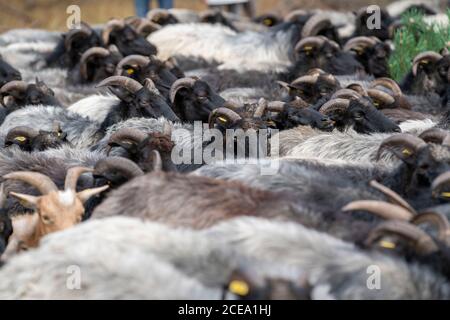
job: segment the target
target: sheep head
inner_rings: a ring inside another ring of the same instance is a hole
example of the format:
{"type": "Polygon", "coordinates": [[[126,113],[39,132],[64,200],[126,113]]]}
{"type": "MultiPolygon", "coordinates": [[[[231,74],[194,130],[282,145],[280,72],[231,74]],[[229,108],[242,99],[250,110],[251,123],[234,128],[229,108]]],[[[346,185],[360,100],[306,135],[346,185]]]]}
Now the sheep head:
{"type": "Polygon", "coordinates": [[[189,77],[179,79],[173,83],[169,94],[170,100],[174,108],[175,112],[181,120],[188,121],[192,121],[199,120],[203,122],[207,122],[209,117],[210,112],[217,108],[221,107],[225,104],[225,100],[215,92],[210,87],[206,82],[193,78],[187,78],[189,77]]]}
{"type": "Polygon", "coordinates": [[[108,188],[108,186],[104,186],[97,188],[87,189],[77,192],[76,187],[77,181],[81,174],[87,172],[92,172],[92,169],[83,167],[72,167],[67,172],[64,190],[59,190],[53,181],[47,176],[37,172],[21,171],[9,173],[3,177],[8,180],[19,180],[29,184],[36,188],[42,195],[36,196],[18,193],[10,191],[10,195],[18,199],[27,206],[35,209],[39,217],[35,234],[26,245],[29,246],[36,246],[40,238],[44,235],[71,227],[82,220],[84,212],[84,203],[91,197],[100,193],[108,188]]]}
{"type": "Polygon", "coordinates": [[[155,55],[157,51],[156,47],[146,40],[144,37],[137,33],[135,29],[129,25],[126,24],[125,21],[117,19],[111,19],[106,25],[102,33],[103,41],[106,45],[114,44],[124,56],[135,54],[140,54],[146,56],[155,55]]]}

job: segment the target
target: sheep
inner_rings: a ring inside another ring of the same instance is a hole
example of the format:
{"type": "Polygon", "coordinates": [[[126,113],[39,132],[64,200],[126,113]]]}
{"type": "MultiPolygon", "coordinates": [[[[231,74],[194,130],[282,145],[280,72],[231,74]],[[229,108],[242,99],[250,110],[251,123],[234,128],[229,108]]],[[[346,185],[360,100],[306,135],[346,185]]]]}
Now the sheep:
{"type": "Polygon", "coordinates": [[[66,138],[67,135],[61,130],[58,123],[55,123],[52,131],[39,130],[39,131],[33,129],[28,127],[23,127],[19,126],[14,128],[9,131],[5,139],[5,143],[4,147],[7,148],[13,146],[18,146],[21,150],[30,152],[35,151],[43,151],[52,148],[57,148],[65,144],[69,144],[66,138]]]}
{"type": "Polygon", "coordinates": [[[196,24],[176,24],[168,26],[149,35],[148,40],[156,45],[159,49],[158,58],[165,60],[172,56],[182,55],[194,57],[201,57],[208,60],[215,60],[222,64],[222,69],[233,68],[239,65],[239,69],[243,68],[247,69],[266,70],[270,69],[278,71],[282,71],[290,65],[290,55],[293,50],[293,43],[297,42],[299,36],[297,27],[291,24],[266,33],[247,32],[238,34],[234,31],[222,25],[196,24]],[[255,48],[261,48],[256,55],[255,48]]]}
{"type": "Polygon", "coordinates": [[[25,171],[18,171],[9,173],[3,176],[4,179],[11,180],[19,180],[30,184],[41,192],[43,196],[36,196],[9,191],[9,194],[23,202],[28,206],[37,209],[32,215],[27,215],[17,216],[12,220],[13,232],[4,255],[8,257],[16,252],[37,246],[41,238],[47,234],[60,230],[66,229],[81,221],[84,211],[84,203],[91,197],[105,190],[108,186],[91,189],[85,189],[76,193],[76,186],[78,178],[82,173],[92,171],[92,169],[81,167],[72,167],[67,172],[64,191],[60,191],[53,181],[48,177],[40,173],[25,171]]]}
{"type": "MultiPolygon", "coordinates": [[[[312,287],[311,298],[356,299],[446,299],[450,295],[448,285],[444,278],[427,267],[412,263],[408,264],[399,259],[375,252],[363,252],[353,245],[294,223],[268,221],[264,219],[247,217],[230,220],[200,232],[185,230],[172,230],[154,223],[145,223],[129,218],[111,218],[88,222],[66,231],[52,234],[44,238],[40,247],[11,259],[0,271],[1,297],[8,298],[20,296],[30,298],[73,297],[118,298],[142,297],[157,298],[197,297],[195,288],[210,287],[209,298],[220,299],[217,288],[228,282],[237,261],[247,261],[249,268],[264,267],[258,273],[266,273],[276,277],[287,265],[291,266],[289,275],[305,276],[312,287]],[[81,290],[68,290],[65,285],[67,278],[66,268],[73,265],[81,268],[81,290]],[[381,269],[382,284],[379,290],[367,289],[367,271],[369,266],[376,266],[381,269]],[[51,287],[43,278],[44,274],[53,275],[51,287]],[[104,267],[106,261],[110,261],[106,265],[115,268],[111,275],[104,267]],[[198,287],[185,285],[187,277],[198,287]],[[34,284],[32,291],[27,285],[31,280],[34,284]],[[148,290],[149,280],[155,290],[148,290]],[[181,282],[174,286],[170,285],[173,280],[181,282]],[[101,272],[96,269],[99,264],[103,266],[101,272]],[[124,292],[123,287],[135,289],[124,292]],[[92,241],[97,244],[93,253],[92,241]],[[155,277],[148,277],[149,269],[155,277]],[[123,262],[127,261],[127,267],[121,267],[123,262]],[[156,279],[164,280],[160,286],[156,279]],[[146,270],[145,276],[138,270],[146,270]],[[162,273],[163,265],[167,272],[162,273]],[[136,270],[131,266],[140,266],[136,270]],[[347,284],[343,288],[342,281],[347,284]],[[24,277],[16,276],[23,273],[24,277]],[[36,272],[30,273],[31,268],[36,272]]],[[[240,279],[246,283],[247,279],[240,279]]]]}
{"type": "Polygon", "coordinates": [[[230,163],[225,166],[221,163],[205,166],[197,170],[196,174],[229,180],[238,180],[246,183],[253,187],[261,188],[267,190],[282,189],[278,191],[294,189],[298,198],[307,200],[320,199],[319,203],[326,208],[339,208],[343,206],[349,197],[344,193],[334,191],[339,188],[356,189],[364,193],[368,180],[375,178],[403,196],[417,208],[422,208],[436,203],[436,199],[432,198],[433,181],[442,173],[448,171],[448,160],[450,150],[445,140],[446,132],[442,134],[431,132],[421,138],[406,134],[400,134],[392,136],[383,141],[377,148],[377,156],[381,157],[386,150],[392,152],[398,160],[394,162],[366,163],[357,162],[351,163],[334,162],[312,161],[307,159],[291,161],[272,160],[268,163],[263,162],[258,165],[249,165],[241,166],[230,163]],[[273,176],[260,174],[262,167],[273,166],[279,164],[278,173],[273,176]],[[335,196],[329,197],[330,192],[328,188],[333,189],[335,196]],[[436,144],[437,139],[441,144],[436,144]],[[293,176],[297,177],[292,181],[293,176]]]}
{"type": "Polygon", "coordinates": [[[36,79],[35,84],[28,84],[23,81],[11,81],[1,87],[0,92],[2,99],[2,104],[7,108],[7,114],[25,106],[34,105],[39,105],[58,106],[60,105],[59,101],[55,98],[54,93],[43,81],[36,79]]]}
{"type": "Polygon", "coordinates": [[[6,134],[13,128],[19,126],[24,126],[32,128],[36,130],[40,129],[50,131],[55,121],[60,123],[62,129],[67,135],[67,139],[74,147],[85,148],[93,145],[104,136],[100,131],[101,123],[96,122],[75,113],[68,111],[61,107],[45,106],[30,106],[18,110],[9,114],[0,127],[0,145],[4,145],[6,134]]]}

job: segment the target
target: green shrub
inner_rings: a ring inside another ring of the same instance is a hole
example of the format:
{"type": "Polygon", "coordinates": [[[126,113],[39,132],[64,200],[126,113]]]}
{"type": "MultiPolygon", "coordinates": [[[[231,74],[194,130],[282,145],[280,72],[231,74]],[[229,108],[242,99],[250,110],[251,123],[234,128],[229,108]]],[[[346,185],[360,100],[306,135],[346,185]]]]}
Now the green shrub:
{"type": "MultiPolygon", "coordinates": [[[[437,23],[430,25],[425,23],[422,14],[415,10],[410,10],[402,16],[402,27],[396,31],[393,41],[394,41],[395,49],[390,58],[389,65],[391,76],[395,80],[400,81],[412,67],[412,62],[415,56],[420,53],[426,51],[434,51],[438,52],[447,45],[450,40],[450,25],[444,26],[437,23]]],[[[447,10],[447,15],[450,21],[450,10],[447,10]]]]}

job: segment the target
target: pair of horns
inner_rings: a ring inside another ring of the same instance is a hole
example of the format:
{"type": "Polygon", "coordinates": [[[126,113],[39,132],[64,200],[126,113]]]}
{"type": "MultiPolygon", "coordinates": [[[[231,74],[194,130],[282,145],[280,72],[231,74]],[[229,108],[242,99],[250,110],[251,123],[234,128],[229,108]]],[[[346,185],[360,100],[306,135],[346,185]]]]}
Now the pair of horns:
{"type": "MultiPolygon", "coordinates": [[[[38,172],[24,171],[17,171],[4,175],[4,178],[10,180],[19,180],[29,184],[36,188],[42,195],[46,195],[50,193],[59,191],[55,183],[47,176],[38,172]]],[[[64,188],[64,191],[76,192],[76,187],[79,178],[83,173],[94,171],[90,168],[82,167],[73,167],[67,170],[64,188]]],[[[76,193],[76,197],[83,203],[88,200],[91,196],[95,195],[107,189],[109,186],[102,186],[104,187],[86,189],[77,193],[76,193]]],[[[10,192],[11,195],[19,199],[27,201],[31,203],[37,203],[38,197],[12,192],[10,192]]]]}
{"type": "Polygon", "coordinates": [[[318,13],[310,17],[305,24],[302,29],[301,35],[303,39],[304,38],[313,36],[317,36],[322,30],[332,27],[332,24],[330,20],[327,15],[322,13],[318,13]]]}
{"type": "Polygon", "coordinates": [[[310,47],[311,48],[320,48],[327,43],[334,47],[335,49],[339,50],[340,46],[335,41],[331,40],[324,36],[310,36],[302,39],[297,43],[294,50],[297,52],[299,52],[306,48],[310,47]]]}
{"type": "Polygon", "coordinates": [[[26,91],[28,87],[28,85],[25,81],[19,80],[13,80],[3,85],[0,90],[0,93],[2,97],[10,95],[10,96],[17,97],[26,91]]]}
{"type": "Polygon", "coordinates": [[[434,63],[442,59],[442,55],[436,52],[432,51],[427,51],[421,53],[416,56],[413,60],[412,72],[414,76],[416,76],[418,71],[418,66],[422,63],[430,61],[434,63]]]}

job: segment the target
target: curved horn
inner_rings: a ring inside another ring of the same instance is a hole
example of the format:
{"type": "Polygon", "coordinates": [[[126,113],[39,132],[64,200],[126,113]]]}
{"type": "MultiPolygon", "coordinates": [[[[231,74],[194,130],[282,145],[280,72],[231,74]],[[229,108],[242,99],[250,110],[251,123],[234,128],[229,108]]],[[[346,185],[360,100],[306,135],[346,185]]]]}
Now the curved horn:
{"type": "Polygon", "coordinates": [[[352,83],[348,85],[345,87],[348,89],[350,89],[355,91],[362,96],[367,96],[367,93],[364,87],[357,83],[352,83]]]}
{"type": "Polygon", "coordinates": [[[117,64],[115,72],[115,75],[122,75],[123,68],[128,65],[135,66],[135,65],[141,67],[141,68],[149,64],[150,63],[150,59],[148,57],[140,55],[129,55],[124,58],[117,64]]]}
{"type": "Polygon", "coordinates": [[[154,171],[162,171],[163,167],[163,165],[162,161],[161,156],[158,150],[152,150],[153,168],[154,171]]]}
{"type": "Polygon", "coordinates": [[[161,29],[162,27],[159,25],[151,21],[144,19],[143,19],[137,27],[136,30],[137,33],[142,35],[147,36],[153,32],[161,29]]]}
{"type": "Polygon", "coordinates": [[[360,36],[358,37],[354,37],[347,41],[343,48],[344,51],[349,51],[355,49],[358,51],[358,49],[363,48],[376,46],[377,42],[374,38],[370,38],[365,36],[360,36]]]}
{"type": "Polygon", "coordinates": [[[261,98],[258,102],[258,106],[255,111],[253,117],[260,118],[264,115],[266,111],[268,106],[268,101],[263,98],[261,98]]]}
{"type": "Polygon", "coordinates": [[[98,84],[95,86],[96,88],[100,87],[109,86],[120,86],[126,89],[132,93],[135,93],[144,87],[140,83],[135,80],[128,77],[122,76],[112,76],[103,80],[98,84]]]}
{"type": "Polygon", "coordinates": [[[4,207],[6,203],[6,199],[7,195],[6,195],[4,187],[4,183],[1,183],[0,186],[0,208],[4,208],[4,207]]]}
{"type": "Polygon", "coordinates": [[[92,188],[86,189],[81,191],[76,194],[77,198],[84,204],[87,200],[93,196],[98,194],[104,191],[110,187],[107,185],[104,186],[96,188],[92,188]]]}
{"type": "Polygon", "coordinates": [[[357,92],[353,90],[349,89],[341,89],[337,91],[332,95],[330,100],[336,99],[339,98],[351,100],[351,99],[358,100],[361,98],[361,95],[357,92]]]}
{"type": "Polygon", "coordinates": [[[105,176],[103,175],[110,170],[115,171],[119,171],[125,174],[128,179],[139,176],[144,175],[144,173],[138,165],[132,161],[126,158],[120,157],[108,157],[98,161],[95,165],[93,171],[93,175],[105,176]]]}
{"type": "Polygon", "coordinates": [[[430,236],[418,227],[402,221],[385,221],[376,226],[369,234],[364,244],[369,247],[379,238],[386,234],[395,234],[405,239],[413,242],[415,246],[416,251],[420,254],[429,254],[434,252],[438,250],[437,246],[430,236]]]}
{"type": "Polygon", "coordinates": [[[74,39],[75,38],[79,36],[87,37],[91,35],[92,31],[90,29],[86,28],[82,28],[78,29],[72,29],[68,32],[67,32],[65,36],[64,43],[66,51],[70,51],[72,46],[72,42],[74,39]]]}
{"type": "Polygon", "coordinates": [[[167,18],[170,14],[166,9],[162,9],[158,8],[157,9],[153,9],[148,12],[147,15],[147,19],[156,23],[158,23],[159,19],[162,18],[167,18]]]}
{"type": "MultiPolygon", "coordinates": [[[[110,147],[115,144],[119,145],[123,145],[124,141],[129,142],[136,145],[143,141],[147,136],[147,134],[137,129],[133,128],[124,128],[117,131],[111,135],[108,141],[108,144],[110,147]]],[[[108,155],[109,151],[109,149],[107,153],[108,155]]]]}
{"type": "Polygon", "coordinates": [[[383,201],[371,200],[359,200],[351,202],[342,208],[341,211],[345,212],[350,211],[366,211],[371,213],[384,219],[393,220],[400,220],[409,221],[414,215],[408,210],[400,206],[389,203],[383,201]]]}
{"type": "Polygon", "coordinates": [[[427,146],[426,142],[421,139],[410,134],[401,133],[392,136],[384,140],[381,144],[378,150],[377,157],[379,159],[383,150],[386,148],[395,147],[406,147],[402,150],[402,154],[408,155],[411,153],[415,152],[420,149],[427,146]]]}
{"type": "Polygon", "coordinates": [[[308,19],[304,26],[303,26],[301,34],[302,38],[304,38],[312,36],[316,36],[319,32],[325,28],[328,28],[332,26],[332,24],[329,18],[324,14],[319,14],[316,14],[308,19]]]}
{"type": "Polygon", "coordinates": [[[319,75],[306,75],[298,78],[293,81],[292,82],[290,85],[294,85],[304,83],[310,84],[314,84],[317,82],[318,76],[319,75]]]}
{"type": "Polygon", "coordinates": [[[88,172],[92,172],[94,170],[90,168],[77,166],[78,167],[73,167],[68,169],[66,174],[64,190],[70,190],[74,191],[76,190],[77,182],[82,173],[88,172]]]}
{"type": "Polygon", "coordinates": [[[374,80],[371,82],[371,88],[375,88],[377,86],[381,86],[389,89],[393,92],[395,96],[402,96],[403,94],[401,89],[397,83],[397,82],[392,79],[386,77],[382,77],[374,80]]]}
{"type": "Polygon", "coordinates": [[[376,189],[382,193],[394,204],[402,207],[409,211],[415,216],[416,212],[412,206],[398,194],[389,188],[385,186],[374,180],[371,180],[369,184],[370,184],[370,186],[376,189]]]}
{"type": "Polygon", "coordinates": [[[450,181],[450,171],[448,171],[446,172],[441,174],[433,180],[431,187],[433,197],[438,197],[441,190],[442,186],[448,184],[450,181]]]}
{"type": "Polygon", "coordinates": [[[423,60],[429,60],[433,62],[435,62],[439,61],[442,57],[439,53],[432,51],[426,51],[419,54],[414,58],[413,63],[412,72],[415,77],[417,74],[418,66],[422,61],[423,60]]]}
{"type": "Polygon", "coordinates": [[[449,137],[449,133],[447,131],[437,128],[432,128],[427,130],[426,130],[419,135],[419,137],[427,143],[443,144],[441,143],[443,143],[445,139],[449,137]]]}
{"type": "Polygon", "coordinates": [[[438,228],[438,238],[448,244],[449,240],[450,232],[450,225],[446,217],[439,213],[431,211],[425,211],[415,216],[410,222],[415,225],[419,225],[425,223],[429,223],[438,228]]]}
{"type": "Polygon", "coordinates": [[[81,76],[85,79],[87,79],[87,63],[90,58],[95,57],[100,57],[104,58],[110,55],[110,53],[107,49],[100,47],[94,47],[89,49],[83,53],[80,59],[80,72],[81,76]]]}
{"type": "Polygon", "coordinates": [[[6,179],[20,180],[31,185],[37,189],[43,195],[47,194],[51,192],[58,191],[56,184],[47,176],[43,174],[37,172],[25,171],[17,171],[2,176],[6,179]]]}
{"type": "Polygon", "coordinates": [[[319,110],[319,112],[325,115],[326,115],[337,110],[341,111],[345,111],[348,107],[350,102],[346,99],[342,99],[339,98],[330,100],[323,105],[322,106],[319,110]]]}
{"type": "Polygon", "coordinates": [[[109,44],[109,39],[111,32],[112,32],[117,29],[121,29],[125,27],[125,23],[123,20],[117,19],[111,19],[106,25],[102,33],[102,38],[105,45],[109,44]]]}
{"type": "Polygon", "coordinates": [[[173,104],[175,101],[176,95],[179,89],[184,88],[192,88],[192,87],[195,83],[198,80],[191,78],[187,77],[176,80],[173,84],[172,84],[169,95],[171,103],[173,104]]]}
{"type": "Polygon", "coordinates": [[[303,48],[312,47],[322,47],[325,42],[325,41],[323,38],[315,36],[311,37],[307,37],[300,40],[296,45],[294,50],[297,52],[301,51],[303,48]]]}
{"type": "Polygon", "coordinates": [[[26,82],[18,80],[14,80],[5,84],[1,87],[0,92],[2,96],[9,95],[10,95],[14,96],[13,92],[25,92],[28,86],[28,84],[26,82]]]}
{"type": "Polygon", "coordinates": [[[292,22],[296,20],[300,16],[307,16],[308,14],[308,12],[304,10],[298,9],[300,10],[295,10],[290,12],[289,14],[285,16],[284,20],[287,22],[292,22]]]}
{"type": "Polygon", "coordinates": [[[7,134],[5,138],[5,144],[10,141],[14,140],[19,137],[22,137],[33,138],[39,135],[38,131],[30,127],[24,126],[19,126],[12,128],[7,134]]]}
{"type": "Polygon", "coordinates": [[[284,110],[285,106],[285,102],[279,101],[272,101],[268,103],[268,107],[267,109],[272,112],[282,112],[284,110]]]}
{"type": "Polygon", "coordinates": [[[237,121],[241,120],[242,118],[239,114],[232,110],[224,107],[219,107],[221,108],[214,109],[211,113],[210,112],[208,124],[209,122],[209,129],[214,128],[214,125],[216,121],[216,119],[220,117],[222,119],[226,122],[231,121],[229,122],[234,123],[237,121]]]}
{"type": "Polygon", "coordinates": [[[395,101],[394,97],[393,97],[387,93],[377,89],[368,89],[367,92],[370,98],[371,98],[374,100],[379,101],[386,105],[390,105],[394,103],[395,101]]]}

